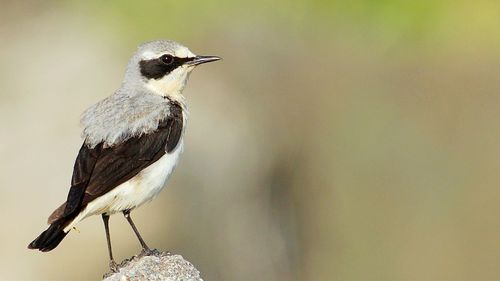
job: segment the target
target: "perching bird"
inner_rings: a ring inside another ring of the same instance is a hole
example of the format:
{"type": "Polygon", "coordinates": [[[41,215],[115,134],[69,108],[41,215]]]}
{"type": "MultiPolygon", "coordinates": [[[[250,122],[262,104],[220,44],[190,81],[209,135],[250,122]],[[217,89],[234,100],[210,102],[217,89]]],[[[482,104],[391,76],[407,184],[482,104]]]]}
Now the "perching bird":
{"type": "Polygon", "coordinates": [[[191,71],[199,64],[220,60],[217,56],[196,56],[187,48],[173,41],[159,40],[142,44],[129,62],[121,87],[113,94],[87,109],[82,116],[83,134],[84,142],[75,161],[71,185],[66,202],[54,211],[48,219],[49,227],[29,244],[28,248],[45,252],[54,249],[77,223],[90,215],[102,215],[106,233],[111,269],[116,270],[116,264],[113,258],[108,223],[110,214],[122,212],[132,228],[146,253],[150,251],[134,224],[130,216],[130,211],[155,198],[163,188],[176,164],[183,149],[183,138],[188,113],[185,99],[182,93],[191,71]]]}

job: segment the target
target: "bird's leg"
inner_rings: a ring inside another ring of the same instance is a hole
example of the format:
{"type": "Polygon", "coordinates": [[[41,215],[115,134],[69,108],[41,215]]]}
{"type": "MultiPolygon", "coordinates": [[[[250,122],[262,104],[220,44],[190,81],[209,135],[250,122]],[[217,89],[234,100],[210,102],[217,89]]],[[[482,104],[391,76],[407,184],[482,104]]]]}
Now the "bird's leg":
{"type": "Polygon", "coordinates": [[[115,261],[114,260],[112,252],[111,242],[109,228],[109,215],[105,214],[102,214],[102,218],[104,223],[107,241],[109,257],[110,259],[109,265],[111,270],[114,272],[118,272],[118,267],[115,261]]]}
{"type": "Polygon", "coordinates": [[[142,253],[143,254],[149,255],[152,252],[145,242],[142,238],[135,225],[130,216],[130,210],[124,210],[123,213],[125,217],[131,226],[141,244],[143,248],[142,253]]]}

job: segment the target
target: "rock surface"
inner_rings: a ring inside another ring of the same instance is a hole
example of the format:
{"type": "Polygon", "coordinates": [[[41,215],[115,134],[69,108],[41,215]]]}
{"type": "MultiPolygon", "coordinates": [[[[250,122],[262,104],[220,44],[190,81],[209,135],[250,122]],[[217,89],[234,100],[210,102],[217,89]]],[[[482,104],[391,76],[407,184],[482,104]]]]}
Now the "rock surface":
{"type": "Polygon", "coordinates": [[[129,281],[150,280],[165,280],[172,281],[176,280],[181,281],[203,281],[198,270],[189,262],[180,255],[174,255],[154,250],[151,253],[146,255],[138,255],[124,261],[119,266],[119,272],[110,272],[104,275],[104,281],[129,281]]]}

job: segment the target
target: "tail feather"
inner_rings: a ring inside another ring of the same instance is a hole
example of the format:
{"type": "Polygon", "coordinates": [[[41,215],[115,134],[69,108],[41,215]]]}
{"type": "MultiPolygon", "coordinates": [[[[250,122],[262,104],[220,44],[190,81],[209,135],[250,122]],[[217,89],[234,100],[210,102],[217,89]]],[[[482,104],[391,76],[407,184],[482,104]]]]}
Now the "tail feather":
{"type": "Polygon", "coordinates": [[[64,219],[55,222],[50,225],[48,229],[43,232],[34,240],[28,245],[28,249],[37,249],[43,252],[50,251],[57,247],[67,234],[67,232],[64,232],[65,225],[67,224],[64,219]]]}

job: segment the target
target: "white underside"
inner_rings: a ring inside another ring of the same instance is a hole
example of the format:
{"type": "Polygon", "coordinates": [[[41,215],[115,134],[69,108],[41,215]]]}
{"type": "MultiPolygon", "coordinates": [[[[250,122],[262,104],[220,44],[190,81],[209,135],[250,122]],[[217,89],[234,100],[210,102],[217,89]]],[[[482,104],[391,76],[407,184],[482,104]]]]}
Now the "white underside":
{"type": "Polygon", "coordinates": [[[183,141],[181,139],[176,149],[171,152],[166,154],[128,181],[118,186],[111,191],[89,203],[85,209],[64,229],[65,233],[69,231],[79,222],[85,218],[92,215],[97,215],[105,213],[110,214],[133,209],[145,203],[150,201],[156,197],[164,187],[173,170],[177,164],[181,153],[183,149],[183,141]]]}

